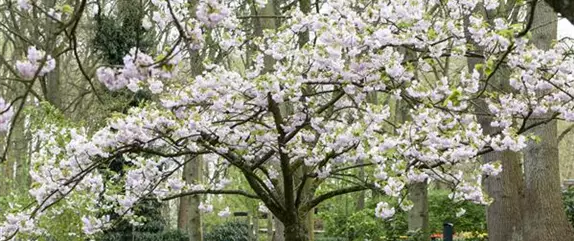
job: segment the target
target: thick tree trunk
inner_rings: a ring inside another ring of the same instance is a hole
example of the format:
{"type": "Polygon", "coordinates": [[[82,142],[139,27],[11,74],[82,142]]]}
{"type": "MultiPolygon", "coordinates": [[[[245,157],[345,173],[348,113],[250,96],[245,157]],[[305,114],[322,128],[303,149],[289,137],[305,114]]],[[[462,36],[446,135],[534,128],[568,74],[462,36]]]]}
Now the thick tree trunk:
{"type": "MultiPolygon", "coordinates": [[[[557,125],[556,121],[552,121],[534,128],[529,132],[541,138],[540,144],[530,140],[524,154],[525,190],[525,196],[529,209],[525,214],[524,219],[524,241],[537,241],[541,240],[550,241],[570,241],[574,240],[574,231],[567,219],[564,210],[561,194],[559,172],[559,156],[557,138],[557,125]]],[[[532,41],[539,49],[549,49],[553,40],[555,40],[557,32],[557,15],[553,12],[552,8],[542,1],[537,3],[534,19],[532,35],[532,41]]]]}
{"type": "MultiPolygon", "coordinates": [[[[193,195],[191,196],[180,197],[180,200],[178,218],[178,229],[183,230],[189,237],[189,241],[202,241],[202,221],[199,207],[201,200],[199,195],[193,195]]],[[[197,184],[200,180],[202,168],[202,157],[197,157],[194,161],[188,162],[184,167],[183,174],[183,178],[186,184],[197,184]]]]}
{"type": "Polygon", "coordinates": [[[522,177],[522,169],[520,161],[520,155],[517,153],[506,151],[504,152],[495,152],[487,154],[483,156],[483,162],[502,161],[502,171],[499,175],[484,177],[483,184],[489,197],[493,198],[493,202],[487,207],[487,223],[489,240],[496,241],[521,241],[522,237],[523,227],[522,222],[524,181],[522,177]]]}
{"type": "Polygon", "coordinates": [[[533,129],[532,133],[541,138],[541,143],[530,142],[524,155],[525,177],[526,184],[525,191],[525,198],[526,202],[529,207],[528,211],[524,212],[524,241],[536,241],[540,240],[551,241],[570,241],[574,240],[574,232],[570,224],[566,218],[562,201],[560,186],[558,152],[556,137],[557,129],[555,120],[547,124],[539,126],[533,129]]]}
{"type": "MultiPolygon", "coordinates": [[[[522,241],[523,227],[523,201],[524,181],[522,175],[522,170],[520,154],[506,151],[504,152],[491,152],[486,154],[481,157],[483,163],[488,163],[501,161],[503,171],[498,176],[485,176],[483,180],[483,185],[486,192],[493,201],[487,208],[487,227],[489,240],[494,241],[522,241]]],[[[503,66],[495,75],[495,80],[493,84],[497,86],[497,89],[506,91],[510,90],[508,83],[507,69],[503,66]]],[[[479,115],[478,120],[485,134],[492,134],[499,130],[490,126],[492,118],[484,115],[479,115]]],[[[484,60],[476,58],[467,58],[467,66],[470,74],[472,73],[476,65],[484,60]]],[[[478,111],[482,111],[488,109],[487,104],[483,101],[479,101],[478,106],[478,111]]],[[[465,32],[467,42],[472,43],[469,33],[465,32]]],[[[465,31],[468,29],[468,19],[465,19],[465,31]]]]}
{"type": "Polygon", "coordinates": [[[276,241],[289,241],[289,239],[285,239],[285,227],[283,223],[278,219],[274,217],[273,222],[274,220],[273,228],[274,226],[273,239],[271,240],[276,241]]]}
{"type": "MultiPolygon", "coordinates": [[[[483,185],[486,192],[493,201],[487,208],[487,223],[489,240],[496,241],[518,241],[522,240],[523,213],[524,181],[522,174],[522,167],[520,158],[520,154],[507,151],[502,152],[491,152],[486,154],[481,157],[483,163],[490,163],[500,161],[502,166],[503,171],[497,176],[485,176],[483,180],[483,185]]],[[[501,68],[495,77],[495,84],[499,90],[509,90],[508,82],[508,78],[503,72],[508,71],[504,68],[501,68]]],[[[481,115],[478,118],[484,133],[490,134],[494,133],[499,130],[490,126],[491,118],[481,115]]],[[[475,59],[468,59],[469,69],[472,70],[477,62],[475,59]]],[[[481,101],[478,104],[481,111],[487,109],[487,104],[481,101]]]]}
{"type": "Polygon", "coordinates": [[[302,220],[301,222],[297,222],[286,225],[285,224],[284,235],[284,240],[289,241],[308,241],[309,239],[308,234],[307,236],[307,231],[305,223],[302,220]]]}

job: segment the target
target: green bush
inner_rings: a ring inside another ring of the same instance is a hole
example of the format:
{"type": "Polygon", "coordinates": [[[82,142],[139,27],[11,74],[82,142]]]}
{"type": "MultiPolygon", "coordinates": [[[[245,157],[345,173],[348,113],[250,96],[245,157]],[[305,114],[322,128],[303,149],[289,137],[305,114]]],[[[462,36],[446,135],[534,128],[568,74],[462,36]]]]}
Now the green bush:
{"type": "Polygon", "coordinates": [[[230,221],[219,225],[214,226],[210,231],[204,234],[204,241],[249,241],[249,225],[245,222],[234,221],[230,221]]]}
{"type": "Polygon", "coordinates": [[[369,203],[366,208],[360,211],[349,210],[345,210],[350,205],[340,206],[341,202],[332,202],[328,207],[323,207],[322,211],[319,215],[323,220],[325,227],[325,238],[330,237],[334,237],[341,238],[345,240],[362,240],[379,241],[396,240],[401,236],[405,234],[407,229],[406,213],[399,211],[391,220],[385,220],[375,217],[374,212],[376,206],[375,202],[369,203]]]}
{"type": "Polygon", "coordinates": [[[177,230],[169,230],[161,214],[161,206],[162,204],[154,200],[143,200],[134,206],[134,213],[145,218],[145,223],[140,226],[134,226],[124,220],[121,221],[111,229],[104,232],[97,240],[100,241],[183,241],[187,240],[187,236],[184,233],[177,230]]]}
{"type": "MultiPolygon", "coordinates": [[[[347,240],[366,240],[375,241],[400,240],[405,238],[404,236],[410,236],[407,240],[417,240],[417,234],[408,234],[407,213],[397,208],[397,212],[393,218],[389,220],[382,220],[374,216],[374,210],[378,201],[373,199],[367,205],[365,209],[360,211],[355,211],[354,197],[351,196],[328,202],[321,206],[319,215],[324,223],[325,237],[334,237],[343,238],[347,240]]],[[[442,233],[443,225],[445,221],[453,223],[455,227],[456,232],[473,232],[482,233],[486,231],[485,206],[475,204],[468,202],[455,203],[448,197],[449,191],[433,190],[429,190],[429,213],[430,231],[433,233],[442,233]],[[460,207],[466,209],[466,214],[458,218],[455,216],[460,207]]]]}
{"type": "Polygon", "coordinates": [[[571,224],[574,226],[574,186],[571,186],[563,190],[563,200],[567,216],[571,224]]]}
{"type": "Polygon", "coordinates": [[[457,232],[480,232],[478,233],[486,232],[486,206],[476,204],[469,202],[454,203],[448,196],[449,192],[447,191],[433,190],[429,192],[429,219],[431,231],[433,233],[442,233],[443,225],[444,222],[450,222],[454,224],[455,230],[457,232]],[[461,208],[465,209],[466,213],[461,217],[456,218],[456,212],[461,208]]]}

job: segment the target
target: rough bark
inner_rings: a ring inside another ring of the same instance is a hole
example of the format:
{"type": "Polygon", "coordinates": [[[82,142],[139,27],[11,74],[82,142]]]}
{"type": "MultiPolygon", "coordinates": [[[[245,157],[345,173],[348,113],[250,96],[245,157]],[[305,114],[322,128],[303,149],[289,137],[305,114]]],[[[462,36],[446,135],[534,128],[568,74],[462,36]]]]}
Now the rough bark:
{"type": "Polygon", "coordinates": [[[275,218],[273,219],[274,223],[273,239],[271,239],[274,241],[289,241],[289,239],[286,239],[285,227],[284,225],[279,219],[275,218]]]}
{"type": "MultiPolygon", "coordinates": [[[[523,201],[524,181],[522,175],[522,168],[519,154],[508,151],[502,152],[491,152],[481,156],[482,163],[488,163],[500,161],[502,166],[502,172],[496,176],[484,176],[482,185],[492,202],[487,208],[486,214],[487,218],[487,228],[489,240],[496,241],[518,241],[522,240],[523,222],[523,201]]],[[[499,90],[509,91],[507,69],[502,66],[496,74],[493,83],[499,90]]],[[[485,134],[491,134],[499,130],[490,126],[492,119],[485,115],[479,115],[478,120],[485,134]]],[[[467,58],[467,66],[470,74],[475,68],[475,66],[484,60],[476,58],[467,58]]],[[[481,100],[477,104],[477,112],[483,112],[488,109],[487,104],[481,100]]],[[[465,35],[469,43],[473,43],[467,28],[465,26],[465,35]]],[[[468,26],[468,19],[465,19],[465,25],[468,26]]],[[[492,13],[491,17],[497,13],[492,13]]],[[[480,52],[480,48],[476,51],[480,52]]]]}
{"type": "Polygon", "coordinates": [[[524,182],[522,176],[522,169],[519,154],[508,151],[503,152],[495,152],[484,155],[482,159],[483,162],[501,161],[503,171],[497,176],[492,176],[484,177],[483,184],[488,195],[494,201],[487,207],[487,223],[489,240],[496,241],[518,241],[522,240],[523,224],[522,226],[523,198],[523,188],[524,182]]]}
{"type": "MultiPolygon", "coordinates": [[[[524,181],[522,175],[522,168],[520,154],[508,151],[502,152],[491,152],[481,156],[482,163],[500,162],[503,171],[498,176],[483,176],[483,185],[486,192],[493,201],[487,208],[487,223],[489,240],[498,241],[518,241],[522,240],[522,209],[524,186],[524,181]]],[[[503,73],[507,69],[501,68],[500,72],[496,74],[495,80],[493,84],[502,90],[509,90],[508,81],[508,77],[503,73]]],[[[491,118],[481,115],[477,118],[483,129],[484,133],[491,134],[499,130],[490,126],[491,118]]],[[[470,70],[479,62],[473,59],[468,59],[468,66],[470,70]]],[[[479,111],[487,109],[487,105],[482,101],[478,101],[479,111]]]]}
{"type": "Polygon", "coordinates": [[[285,225],[284,236],[284,240],[289,241],[306,241],[310,240],[308,238],[306,226],[303,220],[300,220],[300,221],[285,225]]]}
{"type": "MultiPolygon", "coordinates": [[[[574,240],[574,231],[567,219],[565,214],[561,196],[559,172],[559,156],[557,138],[557,125],[556,121],[552,121],[534,128],[529,132],[541,138],[541,142],[530,141],[524,152],[525,192],[525,200],[529,207],[528,211],[524,213],[524,241],[536,241],[540,240],[551,241],[570,241],[574,240]]],[[[552,41],[556,38],[557,30],[557,15],[553,12],[552,8],[540,0],[537,4],[534,17],[532,36],[533,43],[540,49],[546,49],[550,48],[552,41]]]]}

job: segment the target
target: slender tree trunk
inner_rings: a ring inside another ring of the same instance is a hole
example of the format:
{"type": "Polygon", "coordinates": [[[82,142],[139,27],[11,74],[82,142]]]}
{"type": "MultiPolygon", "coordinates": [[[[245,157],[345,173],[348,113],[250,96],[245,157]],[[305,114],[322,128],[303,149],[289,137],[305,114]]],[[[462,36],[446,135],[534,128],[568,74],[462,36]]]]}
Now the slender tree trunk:
{"type": "MultiPolygon", "coordinates": [[[[179,198],[180,200],[178,218],[178,228],[186,233],[189,237],[189,241],[202,241],[203,236],[202,231],[202,221],[199,207],[201,200],[199,195],[192,195],[179,198]]],[[[183,174],[183,178],[186,184],[196,184],[200,181],[202,173],[202,157],[197,157],[194,161],[188,162],[184,167],[183,174]]]]}
{"type": "Polygon", "coordinates": [[[25,116],[22,116],[17,122],[13,123],[15,125],[14,130],[13,138],[10,144],[12,145],[11,154],[12,157],[16,163],[15,168],[14,178],[15,182],[13,186],[15,191],[16,190],[21,194],[25,194],[29,189],[30,183],[28,182],[29,178],[29,168],[28,147],[29,142],[27,138],[27,135],[25,123],[25,116]]]}
{"type": "Polygon", "coordinates": [[[273,216],[270,211],[269,213],[268,211],[267,216],[267,239],[268,241],[272,241],[274,236],[273,218],[273,216]]]}
{"type": "Polygon", "coordinates": [[[166,201],[168,202],[162,202],[161,205],[161,215],[165,221],[167,228],[168,226],[171,230],[171,212],[170,201],[166,201]]]}
{"type": "MultiPolygon", "coordinates": [[[[202,216],[199,207],[202,198],[198,195],[193,195],[180,198],[178,213],[178,229],[184,231],[188,236],[190,241],[203,241],[202,222],[202,216]]],[[[201,181],[203,165],[203,156],[198,156],[193,160],[184,165],[183,174],[183,178],[186,184],[197,184],[201,181]]],[[[193,76],[200,75],[203,71],[202,56],[196,51],[189,50],[190,54],[191,73],[193,76]]],[[[188,6],[190,13],[195,14],[198,1],[187,0],[189,4],[188,6]]]]}
{"type": "Polygon", "coordinates": [[[422,182],[420,183],[415,183],[409,184],[409,198],[413,203],[413,207],[408,213],[408,227],[409,231],[418,231],[420,234],[421,240],[430,240],[430,232],[428,210],[428,186],[426,182],[422,182]]]}
{"type": "MultiPolygon", "coordinates": [[[[574,231],[567,219],[565,214],[561,196],[559,172],[559,156],[557,138],[557,125],[556,121],[552,121],[534,128],[529,132],[539,137],[542,141],[538,143],[530,141],[524,153],[525,189],[525,194],[526,202],[529,206],[529,210],[524,212],[524,241],[537,241],[541,240],[550,241],[570,241],[574,240],[574,231]]],[[[532,36],[533,43],[540,49],[549,49],[551,45],[552,41],[556,39],[557,29],[557,16],[549,6],[544,1],[538,1],[534,17],[532,36]]]]}
{"type": "Polygon", "coordinates": [[[308,239],[309,241],[313,241],[315,240],[314,229],[314,210],[316,209],[312,209],[307,215],[306,218],[306,227],[308,234],[308,239]]]}
{"type": "MultiPolygon", "coordinates": [[[[409,195],[408,196],[409,200],[412,201],[413,205],[412,209],[408,213],[408,230],[417,233],[420,238],[419,240],[430,240],[430,230],[428,208],[428,186],[427,182],[421,182],[419,183],[412,183],[407,186],[409,195]]],[[[409,117],[408,113],[409,109],[407,105],[397,100],[395,112],[395,118],[396,122],[401,124],[407,121],[409,117]]],[[[406,49],[405,54],[406,59],[416,59],[416,53],[406,49]]]]}
{"type": "Polygon", "coordinates": [[[256,209],[253,216],[252,223],[252,231],[251,235],[253,238],[252,240],[258,241],[259,233],[259,228],[260,212],[256,209]]]}

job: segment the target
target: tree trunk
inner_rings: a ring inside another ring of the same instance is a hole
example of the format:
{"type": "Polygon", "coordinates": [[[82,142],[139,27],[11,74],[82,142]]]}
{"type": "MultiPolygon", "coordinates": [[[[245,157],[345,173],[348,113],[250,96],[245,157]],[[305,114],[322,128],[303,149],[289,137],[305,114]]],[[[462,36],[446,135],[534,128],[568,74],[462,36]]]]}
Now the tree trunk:
{"type": "Polygon", "coordinates": [[[308,234],[308,239],[309,241],[313,241],[315,240],[314,229],[314,213],[315,209],[312,209],[306,216],[306,227],[308,234]]]}
{"type": "MultiPolygon", "coordinates": [[[[481,156],[482,163],[490,163],[500,161],[502,166],[502,172],[496,176],[487,176],[483,177],[483,185],[486,192],[493,201],[487,208],[487,223],[489,240],[496,241],[522,241],[523,221],[522,213],[523,209],[524,185],[524,180],[522,176],[522,168],[520,154],[509,151],[502,152],[491,152],[481,156]]],[[[493,84],[502,90],[509,91],[508,78],[504,72],[508,70],[503,67],[495,75],[495,80],[493,84]]],[[[478,119],[485,134],[491,134],[499,130],[490,126],[491,118],[483,115],[479,115],[478,119]]],[[[468,66],[471,72],[477,62],[475,59],[468,59],[468,66]]],[[[487,105],[482,101],[477,102],[481,111],[487,109],[487,105]]]]}
{"type": "MultiPolygon", "coordinates": [[[[409,199],[413,204],[412,208],[408,213],[408,230],[412,232],[416,232],[420,240],[430,240],[430,232],[428,208],[428,186],[427,182],[422,182],[418,183],[412,183],[407,186],[408,190],[409,199]]],[[[397,100],[395,112],[395,118],[397,123],[403,123],[408,120],[409,116],[408,117],[409,109],[407,104],[397,100]]],[[[407,50],[406,53],[407,58],[412,59],[416,59],[416,53],[407,50]]]]}
{"type": "Polygon", "coordinates": [[[526,185],[525,190],[525,196],[526,202],[530,208],[524,214],[524,231],[525,241],[536,241],[540,240],[551,241],[570,241],[574,240],[574,232],[570,224],[567,220],[565,214],[561,195],[559,173],[558,150],[556,140],[556,121],[552,121],[547,124],[536,127],[531,132],[542,139],[542,143],[529,142],[524,156],[525,176],[526,185]]]}
{"type": "MultiPolygon", "coordinates": [[[[522,175],[522,170],[520,154],[507,151],[502,152],[491,152],[481,156],[482,163],[488,163],[501,161],[502,171],[498,176],[487,176],[483,177],[483,186],[487,194],[493,201],[487,208],[486,214],[487,220],[487,228],[489,240],[494,241],[518,241],[522,240],[523,222],[523,201],[524,181],[522,175]]],[[[511,91],[511,87],[508,84],[507,68],[503,66],[499,70],[495,75],[495,80],[493,84],[500,90],[511,91]]],[[[499,131],[490,125],[492,118],[485,115],[479,115],[477,118],[485,134],[491,134],[499,131]]],[[[478,63],[485,60],[474,58],[467,58],[467,64],[468,70],[471,75],[478,63]]],[[[465,32],[466,38],[469,43],[473,43],[468,32],[469,19],[465,19],[465,32]]],[[[487,104],[481,100],[478,103],[478,111],[482,111],[488,109],[487,104]]]]}
{"type": "MultiPolygon", "coordinates": [[[[538,143],[530,140],[524,152],[525,192],[526,202],[530,208],[527,212],[524,212],[524,241],[537,241],[541,240],[550,241],[570,241],[574,240],[574,231],[571,226],[566,217],[563,206],[560,186],[559,169],[559,156],[557,138],[557,121],[552,121],[534,128],[529,132],[539,137],[542,141],[538,143]]],[[[532,38],[533,43],[540,49],[549,49],[553,40],[555,40],[557,32],[557,16],[549,6],[542,1],[539,1],[536,6],[533,25],[532,38]]]]}
{"type": "Polygon", "coordinates": [[[571,24],[574,24],[574,0],[545,0],[556,12],[560,13],[562,17],[566,18],[571,24]]]}
{"type": "Polygon", "coordinates": [[[428,211],[428,191],[426,182],[422,182],[420,183],[415,183],[409,184],[409,198],[413,203],[413,207],[408,213],[408,227],[409,231],[417,231],[418,237],[422,237],[416,240],[429,240],[430,238],[429,220],[428,211]]]}
{"type": "Polygon", "coordinates": [[[273,219],[273,225],[274,229],[273,234],[273,241],[290,241],[290,240],[285,238],[285,227],[283,223],[278,219],[275,216],[273,219]]]}
{"type": "Polygon", "coordinates": [[[483,162],[502,161],[502,172],[497,176],[488,176],[483,179],[483,184],[489,197],[493,198],[493,202],[487,207],[487,223],[489,240],[496,241],[521,241],[523,229],[522,221],[524,181],[522,177],[522,169],[520,161],[520,154],[508,151],[503,152],[495,152],[484,155],[482,158],[483,162]]]}
{"type": "Polygon", "coordinates": [[[252,224],[251,237],[253,238],[252,240],[258,241],[259,239],[259,229],[260,213],[256,208],[256,212],[255,210],[252,220],[252,224]]]}
{"type": "Polygon", "coordinates": [[[272,241],[274,237],[273,216],[270,211],[269,213],[268,211],[267,216],[267,239],[268,241],[272,241]]]}
{"type": "Polygon", "coordinates": [[[297,222],[286,225],[285,224],[284,231],[284,240],[289,241],[308,241],[307,230],[304,221],[300,221],[302,222],[297,222]]]}
{"type": "MultiPolygon", "coordinates": [[[[183,196],[180,200],[178,218],[178,228],[184,232],[189,236],[189,241],[202,241],[202,221],[199,207],[201,200],[199,195],[183,196]]],[[[185,164],[183,172],[183,178],[186,184],[197,184],[200,180],[202,169],[202,157],[198,157],[192,161],[185,164]]]]}
{"type": "Polygon", "coordinates": [[[30,136],[26,130],[25,116],[21,116],[14,124],[15,126],[13,131],[14,131],[11,142],[12,148],[9,153],[16,163],[14,178],[15,182],[13,188],[20,194],[26,194],[30,187],[29,177],[30,161],[28,151],[29,139],[26,137],[30,136]]]}

